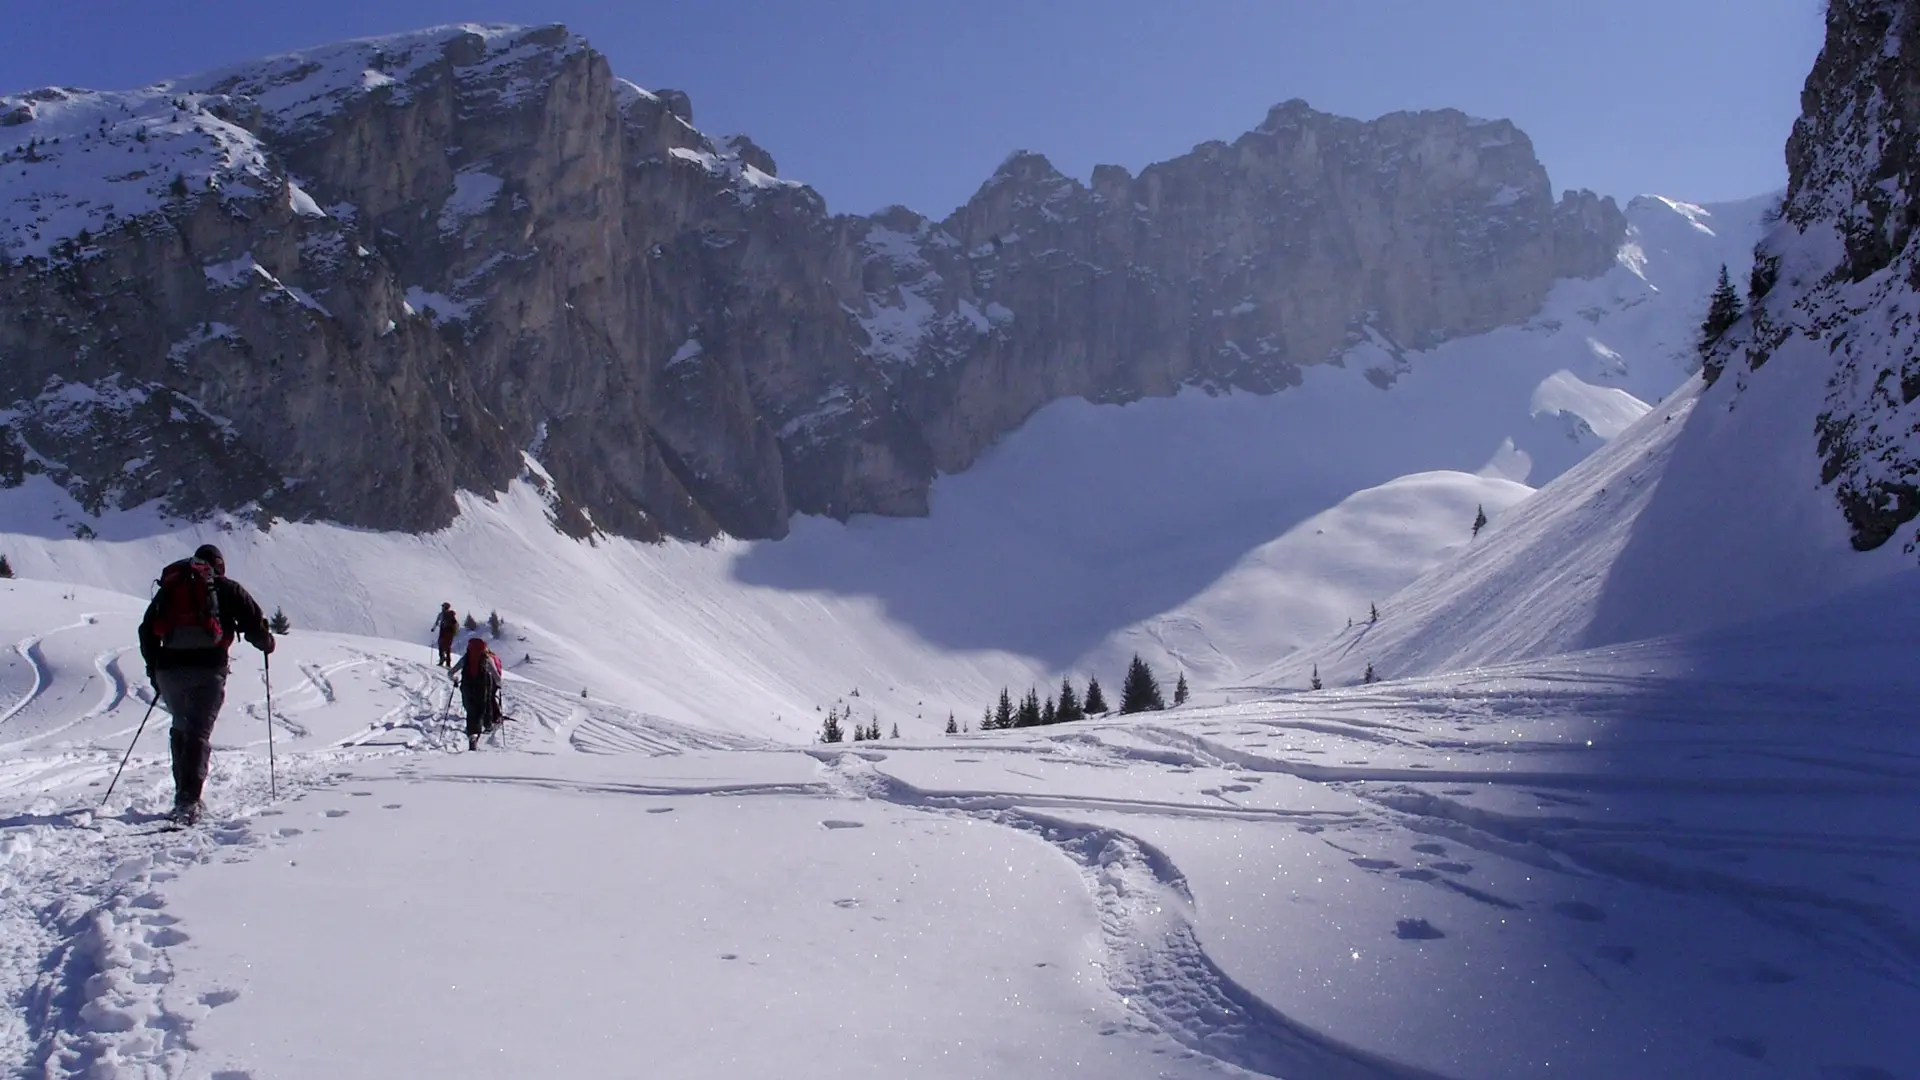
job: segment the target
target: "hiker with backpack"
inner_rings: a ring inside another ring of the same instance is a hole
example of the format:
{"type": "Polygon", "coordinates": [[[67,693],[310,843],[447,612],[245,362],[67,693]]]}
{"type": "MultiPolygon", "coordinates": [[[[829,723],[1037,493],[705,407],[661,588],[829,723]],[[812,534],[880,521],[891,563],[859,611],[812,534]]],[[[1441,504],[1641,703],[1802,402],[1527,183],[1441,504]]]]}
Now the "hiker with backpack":
{"type": "Polygon", "coordinates": [[[441,610],[436,620],[435,627],[437,633],[438,665],[446,668],[451,668],[453,643],[461,626],[456,613],[449,602],[443,602],[441,610]]]}
{"type": "Polygon", "coordinates": [[[223,703],[229,665],[228,650],[236,637],[243,637],[266,655],[274,651],[274,639],[260,606],[242,585],[226,577],[223,555],[215,545],[203,544],[190,557],[164,567],[157,591],[138,627],[139,644],[149,680],[171,716],[170,751],[176,798],[171,817],[180,824],[194,824],[203,813],[202,794],[209,770],[212,730],[223,703]]]}
{"type": "Polygon", "coordinates": [[[483,638],[475,636],[468,640],[465,653],[458,670],[451,674],[460,690],[467,720],[466,729],[469,750],[477,750],[480,737],[496,729],[503,720],[499,696],[502,677],[500,659],[489,650],[483,638]]]}

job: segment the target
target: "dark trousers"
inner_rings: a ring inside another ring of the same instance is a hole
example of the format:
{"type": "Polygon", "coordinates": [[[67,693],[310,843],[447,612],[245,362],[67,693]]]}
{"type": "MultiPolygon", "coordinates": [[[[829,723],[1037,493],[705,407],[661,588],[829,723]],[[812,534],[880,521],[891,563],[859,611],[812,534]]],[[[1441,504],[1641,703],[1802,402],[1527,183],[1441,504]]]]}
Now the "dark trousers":
{"type": "Polygon", "coordinates": [[[200,802],[209,770],[212,730],[224,701],[226,672],[220,668],[189,667],[157,670],[153,675],[161,698],[171,716],[170,747],[177,806],[200,802]]]}
{"type": "Polygon", "coordinates": [[[441,666],[450,668],[452,664],[452,648],[456,633],[452,631],[442,630],[438,639],[438,662],[441,666]]]}

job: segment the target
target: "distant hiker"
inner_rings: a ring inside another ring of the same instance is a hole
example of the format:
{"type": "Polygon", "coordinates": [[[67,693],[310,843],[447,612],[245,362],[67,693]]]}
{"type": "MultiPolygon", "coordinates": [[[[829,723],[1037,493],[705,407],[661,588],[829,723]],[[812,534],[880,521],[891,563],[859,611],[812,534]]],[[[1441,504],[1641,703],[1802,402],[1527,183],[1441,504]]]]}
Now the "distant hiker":
{"type": "Polygon", "coordinates": [[[459,618],[449,602],[444,602],[435,624],[437,636],[439,666],[452,668],[452,647],[460,627],[459,618]]]}
{"type": "Polygon", "coordinates": [[[171,715],[170,752],[175,789],[174,820],[187,825],[197,821],[203,810],[202,795],[209,768],[212,729],[223,703],[229,665],[228,648],[239,635],[264,653],[274,652],[274,639],[259,605],[242,585],[225,577],[225,562],[217,546],[205,543],[191,557],[164,567],[157,591],[137,629],[148,678],[171,715]]]}
{"type": "Polygon", "coordinates": [[[459,688],[467,719],[466,728],[469,750],[477,750],[480,737],[496,729],[501,722],[502,712],[499,697],[502,678],[500,659],[488,649],[484,639],[476,636],[468,640],[465,653],[458,670],[451,674],[459,688]]]}

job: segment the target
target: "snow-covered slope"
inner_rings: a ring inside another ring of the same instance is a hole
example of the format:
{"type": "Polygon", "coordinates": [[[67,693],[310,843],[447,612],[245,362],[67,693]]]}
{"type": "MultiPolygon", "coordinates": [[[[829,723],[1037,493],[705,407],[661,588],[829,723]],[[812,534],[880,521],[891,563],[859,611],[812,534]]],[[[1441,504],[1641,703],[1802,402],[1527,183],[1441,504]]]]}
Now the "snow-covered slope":
{"type": "MultiPolygon", "coordinates": [[[[277,797],[269,784],[267,691],[256,656],[243,646],[215,741],[210,824],[180,834],[153,831],[169,796],[162,715],[152,716],[111,799],[100,797],[147,710],[128,649],[141,598],[46,582],[0,582],[0,775],[0,998],[0,1068],[55,1080],[183,1076],[382,1076],[621,1075],[634,1068],[690,1078],[1032,1075],[1180,1080],[1242,1076],[1360,1080],[1906,1076],[1920,1061],[1914,817],[1916,582],[1869,622],[1876,595],[1744,633],[1622,647],[1474,673],[993,735],[803,748],[716,737],[533,677],[507,680],[508,727],[471,755],[445,718],[445,676],[408,643],[295,630],[271,666],[277,797]]],[[[823,633],[806,644],[826,668],[849,643],[823,633]]]]}

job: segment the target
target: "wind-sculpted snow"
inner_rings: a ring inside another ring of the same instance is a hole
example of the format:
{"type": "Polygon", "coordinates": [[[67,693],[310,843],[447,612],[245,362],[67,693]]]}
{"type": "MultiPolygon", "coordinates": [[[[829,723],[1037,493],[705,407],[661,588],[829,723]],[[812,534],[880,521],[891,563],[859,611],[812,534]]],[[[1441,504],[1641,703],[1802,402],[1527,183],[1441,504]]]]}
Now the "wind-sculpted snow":
{"type": "Polygon", "coordinates": [[[506,727],[467,754],[445,674],[415,645],[295,630],[272,658],[279,798],[267,793],[265,667],[242,645],[215,741],[211,824],[181,832],[155,831],[169,788],[157,714],[106,807],[96,803],[146,707],[124,650],[141,601],[82,588],[11,581],[0,622],[14,659],[0,675],[0,991],[12,1006],[0,1031],[0,1067],[47,1078],[176,1075],[323,1077],[349,1059],[370,1075],[599,1075],[644,1065],[675,1077],[980,1076],[1015,1061],[1052,1075],[1187,1080],[1245,1074],[1286,1078],[1900,1076],[1920,1066],[1920,1038],[1906,1021],[1920,1002],[1920,835],[1906,809],[1920,793],[1920,746],[1911,727],[1913,619],[1790,621],[1437,678],[1307,694],[1235,690],[1229,703],[1018,732],[797,747],[695,730],[516,671],[505,684],[506,727]]]}

